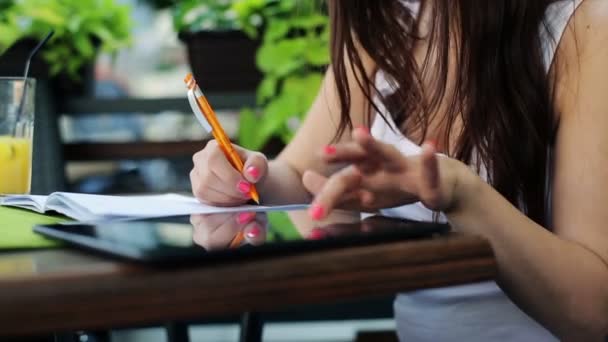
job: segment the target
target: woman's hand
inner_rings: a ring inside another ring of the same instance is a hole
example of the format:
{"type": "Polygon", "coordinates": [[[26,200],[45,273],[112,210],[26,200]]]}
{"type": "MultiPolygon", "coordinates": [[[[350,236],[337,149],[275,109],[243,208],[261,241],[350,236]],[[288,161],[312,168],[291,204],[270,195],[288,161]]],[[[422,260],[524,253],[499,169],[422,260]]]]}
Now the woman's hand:
{"type": "Polygon", "coordinates": [[[244,204],[250,199],[250,190],[252,185],[261,181],[267,175],[268,165],[266,157],[260,153],[247,150],[235,145],[233,147],[244,161],[243,174],[239,173],[230,163],[215,140],[211,140],[204,149],[196,153],[193,157],[194,166],[190,176],[193,194],[201,202],[213,205],[224,206],[232,206],[244,204]]]}
{"type": "Polygon", "coordinates": [[[313,219],[320,220],[327,216],[333,209],[338,208],[368,212],[374,212],[380,209],[404,205],[420,201],[429,209],[439,211],[446,211],[456,206],[458,177],[463,169],[467,169],[465,165],[455,160],[437,155],[434,144],[424,143],[421,155],[410,157],[405,156],[393,146],[375,140],[365,128],[357,128],[353,133],[353,141],[337,145],[326,146],[321,156],[327,163],[347,163],[346,167],[328,178],[312,171],[307,171],[303,176],[303,184],[315,197],[309,213],[313,219]]]}
{"type": "Polygon", "coordinates": [[[216,250],[227,249],[239,234],[242,234],[245,242],[254,245],[260,245],[266,241],[267,218],[265,214],[261,213],[257,214],[253,212],[203,215],[191,215],[190,221],[194,228],[193,233],[193,241],[207,250],[216,250]]]}

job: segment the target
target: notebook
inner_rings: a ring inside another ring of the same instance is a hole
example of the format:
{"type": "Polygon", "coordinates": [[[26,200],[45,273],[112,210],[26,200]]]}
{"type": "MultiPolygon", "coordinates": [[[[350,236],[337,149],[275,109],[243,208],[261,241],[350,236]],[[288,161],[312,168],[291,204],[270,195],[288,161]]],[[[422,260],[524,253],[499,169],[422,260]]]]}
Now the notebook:
{"type": "Polygon", "coordinates": [[[197,214],[210,214],[249,211],[255,212],[264,211],[286,211],[307,209],[307,205],[290,205],[272,206],[244,205],[233,207],[218,207],[202,204],[192,197],[175,194],[136,196],[118,196],[85,194],[64,192],[55,192],[48,196],[34,195],[12,195],[3,197],[0,201],[0,205],[16,207],[32,210],[41,213],[54,211],[81,222],[88,222],[119,219],[148,218],[197,214]]]}

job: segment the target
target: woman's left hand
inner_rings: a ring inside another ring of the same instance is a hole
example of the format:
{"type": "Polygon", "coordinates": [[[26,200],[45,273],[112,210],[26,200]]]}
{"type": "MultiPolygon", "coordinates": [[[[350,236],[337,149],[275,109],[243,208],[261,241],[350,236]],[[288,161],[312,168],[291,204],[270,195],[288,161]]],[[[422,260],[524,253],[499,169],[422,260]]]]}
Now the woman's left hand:
{"type": "Polygon", "coordinates": [[[439,211],[446,211],[454,207],[457,201],[457,188],[459,174],[466,166],[458,161],[437,155],[435,146],[431,143],[423,144],[421,155],[407,157],[393,146],[375,140],[365,128],[357,128],[353,133],[353,142],[327,146],[321,156],[326,162],[335,164],[344,163],[348,165],[328,178],[313,171],[307,171],[303,176],[304,185],[315,197],[309,212],[313,219],[320,220],[327,216],[332,210],[337,208],[367,212],[374,212],[380,209],[400,206],[420,201],[429,209],[439,211]]]}

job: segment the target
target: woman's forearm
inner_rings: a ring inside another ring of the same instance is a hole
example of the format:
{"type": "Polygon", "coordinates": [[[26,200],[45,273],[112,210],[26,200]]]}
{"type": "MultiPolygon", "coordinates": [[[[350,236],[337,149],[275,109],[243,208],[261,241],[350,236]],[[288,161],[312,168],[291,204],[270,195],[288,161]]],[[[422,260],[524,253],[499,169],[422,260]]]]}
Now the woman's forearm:
{"type": "Polygon", "coordinates": [[[302,178],[298,171],[293,168],[284,161],[277,159],[269,162],[267,176],[257,184],[263,204],[296,204],[309,203],[311,200],[311,196],[302,184],[302,178]]]}
{"type": "Polygon", "coordinates": [[[503,288],[519,306],[561,338],[568,339],[592,338],[601,339],[608,331],[608,267],[598,255],[575,242],[562,239],[529,219],[507,201],[490,186],[481,181],[475,181],[470,178],[468,184],[460,184],[460,189],[466,198],[460,201],[456,208],[446,215],[455,228],[481,235],[489,240],[495,253],[499,269],[499,282],[503,288]]]}
{"type": "MultiPolygon", "coordinates": [[[[304,187],[302,183],[302,178],[298,171],[291,167],[287,162],[278,159],[269,162],[269,171],[266,178],[261,182],[258,190],[261,191],[262,204],[303,204],[310,203],[312,196],[304,187]]],[[[344,223],[351,222],[355,222],[360,220],[360,214],[356,212],[337,211],[333,213],[322,222],[313,221],[306,211],[291,211],[289,216],[299,233],[303,236],[308,236],[313,228],[336,222],[344,223]]]]}

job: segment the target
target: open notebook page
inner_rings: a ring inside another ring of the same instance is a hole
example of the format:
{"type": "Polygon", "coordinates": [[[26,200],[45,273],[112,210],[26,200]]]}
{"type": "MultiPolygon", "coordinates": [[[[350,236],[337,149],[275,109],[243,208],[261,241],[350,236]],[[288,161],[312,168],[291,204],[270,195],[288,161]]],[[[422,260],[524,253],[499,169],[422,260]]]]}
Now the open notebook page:
{"type": "Polygon", "coordinates": [[[193,198],[174,194],[143,196],[120,196],[98,195],[58,192],[52,194],[47,197],[31,195],[10,196],[3,199],[2,205],[14,206],[42,212],[53,210],[79,221],[91,221],[111,219],[157,217],[197,214],[208,214],[247,211],[266,211],[273,210],[280,211],[305,209],[307,205],[266,206],[250,205],[244,205],[233,207],[218,207],[202,204],[193,198]]]}

